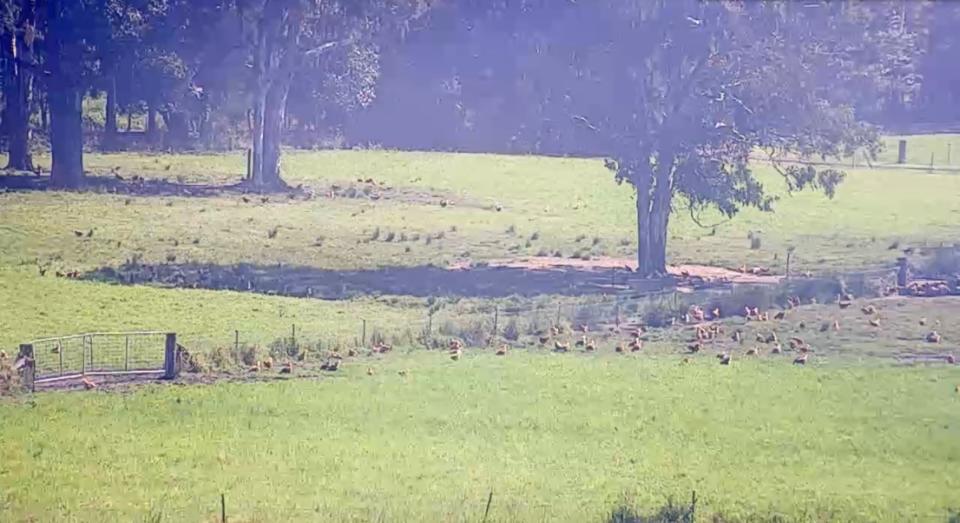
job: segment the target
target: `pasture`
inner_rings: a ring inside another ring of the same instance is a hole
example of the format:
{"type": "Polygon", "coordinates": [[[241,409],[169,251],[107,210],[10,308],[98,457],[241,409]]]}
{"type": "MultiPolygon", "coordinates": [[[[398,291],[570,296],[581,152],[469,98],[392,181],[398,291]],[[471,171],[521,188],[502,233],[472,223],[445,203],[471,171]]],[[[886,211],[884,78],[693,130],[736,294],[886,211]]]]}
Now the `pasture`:
{"type": "MultiPolygon", "coordinates": [[[[226,493],[230,521],[480,521],[492,490],[490,521],[601,521],[620,503],[652,511],[670,497],[685,501],[696,490],[700,517],[739,520],[945,521],[960,505],[960,366],[945,364],[948,354],[960,355],[960,299],[863,298],[844,311],[831,303],[794,308],[782,319],[751,323],[724,310],[724,335],[697,354],[686,354],[692,331],[688,326],[652,330],[639,354],[615,354],[616,335],[597,333],[599,351],[555,354],[524,330],[505,357],[471,346],[459,361],[411,342],[399,344],[390,354],[346,358],[339,373],[321,375],[306,365],[292,378],[225,368],[216,385],[156,385],[81,393],[55,391],[0,401],[0,520],[208,521],[219,517],[219,494],[226,493]],[[772,354],[772,345],[754,339],[774,332],[782,341],[801,336],[813,350],[807,365],[791,365],[796,353],[772,354]],[[931,329],[944,337],[939,344],[924,341],[931,329]],[[714,355],[733,354],[731,365],[722,367],[714,355]],[[729,339],[740,328],[745,342],[729,339]]],[[[604,299],[490,280],[484,288],[462,285],[496,260],[554,257],[629,261],[636,246],[632,189],[617,185],[600,160],[384,151],[291,152],[284,157],[284,178],[301,192],[263,197],[224,187],[240,181],[242,155],[89,154],[86,167],[100,177],[99,190],[83,192],[11,191],[0,194],[0,347],[9,351],[31,338],[95,331],[172,330],[197,354],[232,345],[238,329],[244,346],[266,346],[298,327],[300,339],[352,345],[365,318],[376,333],[413,341],[435,296],[449,318],[489,308],[585,303],[604,299]],[[214,275],[253,272],[282,282],[303,277],[322,282],[313,299],[179,284],[172,278],[125,282],[130,265],[149,275],[195,271],[214,275]],[[453,278],[453,264],[476,267],[453,278]]],[[[960,175],[854,168],[832,201],[813,192],[788,195],[774,173],[758,164],[767,189],[782,196],[773,214],[747,209],[731,221],[704,215],[697,226],[680,203],[671,221],[670,262],[730,267],[763,266],[782,274],[787,248],[796,248],[791,268],[820,275],[889,268],[903,249],[953,244],[960,232],[960,175]]]]}

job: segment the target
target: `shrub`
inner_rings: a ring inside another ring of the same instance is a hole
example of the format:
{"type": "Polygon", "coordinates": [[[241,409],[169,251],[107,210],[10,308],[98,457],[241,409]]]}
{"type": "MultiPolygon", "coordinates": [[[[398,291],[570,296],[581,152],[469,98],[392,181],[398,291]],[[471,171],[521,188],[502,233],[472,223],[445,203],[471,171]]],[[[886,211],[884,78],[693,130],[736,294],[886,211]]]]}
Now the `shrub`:
{"type": "Polygon", "coordinates": [[[238,358],[244,365],[251,366],[255,364],[263,359],[263,349],[258,345],[245,345],[240,348],[238,358]]]}
{"type": "Polygon", "coordinates": [[[0,396],[16,393],[20,388],[20,377],[18,372],[13,367],[13,363],[9,358],[0,359],[0,396]]]}
{"type": "Polygon", "coordinates": [[[667,503],[652,514],[640,514],[626,502],[614,509],[606,520],[607,523],[692,523],[695,521],[696,503],[696,495],[694,492],[690,505],[680,504],[674,504],[673,499],[668,499],[667,503]]]}
{"type": "Polygon", "coordinates": [[[504,326],[502,330],[501,334],[503,338],[509,341],[515,341],[519,340],[520,332],[515,318],[511,318],[504,326]]]}
{"type": "Polygon", "coordinates": [[[210,352],[208,360],[211,366],[216,369],[228,369],[236,364],[236,355],[232,354],[230,350],[224,347],[218,347],[210,352]]]}

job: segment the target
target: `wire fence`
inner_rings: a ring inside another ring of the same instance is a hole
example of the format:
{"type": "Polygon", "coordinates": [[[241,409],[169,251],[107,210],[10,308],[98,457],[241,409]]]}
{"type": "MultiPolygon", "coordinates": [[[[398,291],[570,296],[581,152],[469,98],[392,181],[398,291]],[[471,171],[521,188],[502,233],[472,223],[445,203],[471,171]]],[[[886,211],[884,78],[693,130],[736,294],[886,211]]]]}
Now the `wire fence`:
{"type": "Polygon", "coordinates": [[[124,332],[122,333],[91,333],[34,340],[25,344],[31,348],[36,382],[41,382],[87,375],[144,372],[159,372],[164,370],[167,333],[159,332],[124,332]]]}
{"type": "Polygon", "coordinates": [[[421,311],[411,310],[404,318],[362,317],[347,319],[326,330],[310,324],[293,321],[282,331],[267,333],[239,327],[227,338],[184,338],[192,351],[213,348],[229,349],[233,360],[240,360],[245,352],[255,351],[281,357],[298,354],[304,350],[316,351],[369,348],[383,344],[403,347],[442,348],[454,337],[472,348],[504,344],[522,345],[531,343],[543,333],[557,326],[594,332],[630,332],[639,326],[662,327],[681,322],[694,304],[706,311],[720,310],[724,317],[744,314],[746,307],[774,308],[786,306],[790,298],[802,298],[804,303],[835,301],[842,292],[864,297],[887,295],[897,286],[897,269],[889,266],[854,273],[795,278],[774,283],[732,283],[691,288],[673,288],[652,292],[614,292],[576,296],[553,296],[490,300],[459,299],[454,297],[428,300],[421,311]]]}

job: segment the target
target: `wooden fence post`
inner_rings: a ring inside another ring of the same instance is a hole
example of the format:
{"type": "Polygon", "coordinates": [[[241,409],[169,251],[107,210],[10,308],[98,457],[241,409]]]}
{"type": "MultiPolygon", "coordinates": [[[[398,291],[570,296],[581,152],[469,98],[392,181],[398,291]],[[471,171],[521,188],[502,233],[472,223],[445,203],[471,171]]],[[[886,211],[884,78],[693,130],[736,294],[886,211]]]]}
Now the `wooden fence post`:
{"type": "Polygon", "coordinates": [[[366,333],[367,329],[366,324],[367,324],[366,319],[362,319],[362,333],[361,342],[360,346],[366,346],[366,333]]]}
{"type": "Polygon", "coordinates": [[[176,378],[178,374],[178,367],[176,363],[176,350],[177,346],[175,333],[167,333],[165,343],[164,374],[164,379],[172,380],[176,378]]]}
{"type": "Polygon", "coordinates": [[[904,139],[900,139],[898,145],[898,155],[897,164],[906,164],[907,146],[907,141],[904,139]]]}
{"type": "Polygon", "coordinates": [[[235,329],[235,354],[239,354],[239,331],[235,329]]]}
{"type": "Polygon", "coordinates": [[[21,344],[19,348],[20,349],[19,356],[24,362],[21,372],[21,377],[24,389],[34,393],[35,389],[35,371],[34,348],[32,344],[21,344]]]}
{"type": "Polygon", "coordinates": [[[906,257],[898,257],[897,260],[898,267],[897,282],[897,286],[901,293],[906,287],[908,283],[909,272],[908,265],[908,261],[906,257]]]}
{"type": "Polygon", "coordinates": [[[495,305],[495,310],[493,326],[493,338],[495,339],[498,335],[498,325],[499,307],[495,305]]]}

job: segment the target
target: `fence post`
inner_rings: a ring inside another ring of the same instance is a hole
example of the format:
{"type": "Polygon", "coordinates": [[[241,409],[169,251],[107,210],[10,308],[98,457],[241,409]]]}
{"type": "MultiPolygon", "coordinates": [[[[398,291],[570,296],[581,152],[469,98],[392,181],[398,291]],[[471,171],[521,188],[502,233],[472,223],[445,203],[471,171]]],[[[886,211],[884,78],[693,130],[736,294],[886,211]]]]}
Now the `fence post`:
{"type": "Polygon", "coordinates": [[[252,153],[252,149],[248,148],[246,152],[247,168],[246,179],[249,180],[252,178],[253,162],[252,153]]]}
{"type": "Polygon", "coordinates": [[[176,362],[176,348],[177,346],[175,333],[167,333],[166,336],[165,347],[164,370],[164,379],[172,380],[176,378],[178,373],[176,362]]]}
{"type": "Polygon", "coordinates": [[[495,340],[498,335],[498,323],[499,307],[495,305],[495,310],[493,326],[493,337],[495,340]]]}
{"type": "Polygon", "coordinates": [[[63,352],[64,348],[63,347],[62,340],[58,338],[57,344],[59,364],[59,375],[63,377],[63,352]]]}
{"type": "Polygon", "coordinates": [[[561,309],[562,305],[558,305],[557,310],[556,317],[555,326],[559,326],[560,324],[561,309]]]}
{"type": "Polygon", "coordinates": [[[900,257],[896,259],[898,264],[897,285],[901,293],[907,287],[909,273],[907,259],[906,257],[900,257]]]}
{"type": "Polygon", "coordinates": [[[366,346],[366,319],[362,319],[362,329],[361,346],[366,346]]]}
{"type": "Polygon", "coordinates": [[[90,358],[90,369],[95,371],[94,364],[93,338],[91,334],[85,338],[88,342],[90,358]]]}
{"type": "Polygon", "coordinates": [[[125,336],[125,350],[124,369],[125,371],[129,371],[129,349],[130,341],[129,336],[125,336]]]}
{"type": "Polygon", "coordinates": [[[239,353],[239,331],[235,329],[235,354],[239,353]]]}
{"type": "Polygon", "coordinates": [[[292,323],[291,332],[291,341],[292,346],[296,347],[296,325],[292,323]]]}
{"type": "Polygon", "coordinates": [[[32,344],[21,344],[20,347],[19,358],[25,360],[21,374],[23,382],[23,387],[31,392],[35,392],[35,369],[34,348],[32,344]]]}
{"type": "Polygon", "coordinates": [[[898,145],[898,155],[897,164],[906,164],[907,145],[907,141],[904,139],[900,139],[898,145]]]}

